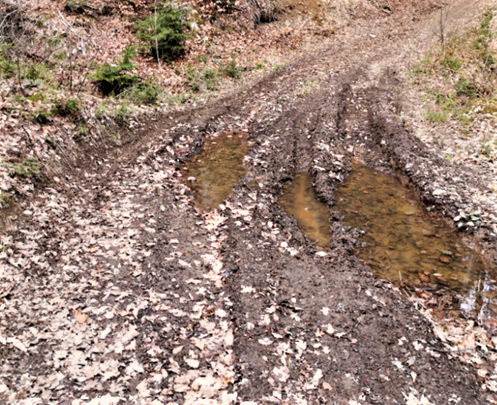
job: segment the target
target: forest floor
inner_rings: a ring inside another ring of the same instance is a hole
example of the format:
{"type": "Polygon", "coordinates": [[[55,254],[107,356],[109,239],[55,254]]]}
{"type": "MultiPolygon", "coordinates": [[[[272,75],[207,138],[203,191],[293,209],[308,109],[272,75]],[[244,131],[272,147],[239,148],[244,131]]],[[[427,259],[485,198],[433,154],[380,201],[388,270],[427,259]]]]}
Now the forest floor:
{"type": "MultiPolygon", "coordinates": [[[[285,185],[297,172],[309,171],[318,197],[333,207],[335,182],[345,179],[354,160],[404,178],[422,201],[449,222],[461,211],[481,211],[481,221],[465,230],[466,239],[496,265],[497,196],[481,173],[491,176],[494,163],[465,159],[449,162],[418,113],[416,91],[407,73],[411,65],[438,41],[439,12],[428,9],[394,19],[382,18],[362,19],[321,40],[320,46],[268,75],[221,96],[137,120],[132,131],[123,132],[119,144],[103,140],[87,145],[65,169],[64,178],[36,186],[33,193],[2,214],[0,266],[0,401],[11,404],[248,404],[470,404],[497,403],[497,341],[474,320],[440,320],[420,302],[405,296],[389,281],[376,278],[354,254],[355,233],[336,220],[331,223],[332,241],[330,249],[319,250],[310,243],[293,218],[276,203],[285,185]],[[199,210],[180,173],[186,160],[210,137],[226,132],[247,134],[246,174],[236,183],[229,198],[218,210],[199,210]]],[[[448,31],[473,23],[492,5],[492,1],[455,1],[445,23],[448,31]]]]}

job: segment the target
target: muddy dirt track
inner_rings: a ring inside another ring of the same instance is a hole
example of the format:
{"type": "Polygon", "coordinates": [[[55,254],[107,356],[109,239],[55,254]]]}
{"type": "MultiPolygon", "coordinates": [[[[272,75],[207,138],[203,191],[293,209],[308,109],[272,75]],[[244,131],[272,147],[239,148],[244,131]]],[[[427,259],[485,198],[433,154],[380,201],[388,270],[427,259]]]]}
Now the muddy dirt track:
{"type": "MultiPolygon", "coordinates": [[[[7,248],[1,252],[2,316],[0,323],[0,397],[3,403],[127,404],[208,404],[221,403],[356,404],[478,404],[495,402],[493,393],[481,388],[486,379],[477,375],[477,367],[459,361],[457,353],[449,353],[416,307],[389,282],[376,279],[353,253],[358,231],[345,228],[336,214],[331,220],[332,248],[322,252],[308,241],[293,218],[276,203],[285,186],[298,172],[309,171],[319,198],[333,207],[335,185],[346,178],[354,157],[374,168],[400,175],[425,203],[445,217],[457,213],[481,187],[472,169],[452,166],[425,149],[398,117],[402,107],[403,69],[409,57],[435,41],[432,28],[437,16],[424,13],[424,23],[405,25],[393,36],[391,27],[373,23],[333,39],[320,51],[283,68],[255,84],[206,105],[152,119],[133,134],[123,138],[123,147],[93,150],[69,171],[67,186],[43,189],[26,207],[17,220],[9,222],[1,243],[7,248]],[[195,154],[206,138],[226,131],[247,133],[250,148],[244,162],[248,172],[235,184],[231,196],[217,212],[199,211],[179,172],[188,158],[195,154]],[[448,189],[434,195],[443,179],[456,178],[463,184],[456,195],[448,189]],[[313,76],[319,85],[304,93],[302,85],[313,76]]],[[[479,246],[492,246],[496,242],[489,227],[478,230],[479,246]]],[[[479,11],[461,1],[461,17],[479,11]]],[[[481,359],[493,360],[493,351],[479,350],[481,359]]]]}

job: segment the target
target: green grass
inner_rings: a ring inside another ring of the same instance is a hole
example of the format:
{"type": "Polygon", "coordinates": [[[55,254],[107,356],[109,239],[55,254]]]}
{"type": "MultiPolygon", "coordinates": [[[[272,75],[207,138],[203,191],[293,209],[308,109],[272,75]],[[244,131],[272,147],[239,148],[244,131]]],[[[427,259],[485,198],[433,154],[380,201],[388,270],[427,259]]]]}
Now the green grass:
{"type": "Polygon", "coordinates": [[[440,61],[440,65],[447,68],[450,72],[455,73],[459,72],[460,68],[461,68],[462,62],[460,59],[447,55],[440,61]]]}
{"type": "Polygon", "coordinates": [[[428,109],[426,118],[431,122],[437,124],[443,123],[447,121],[448,117],[448,114],[443,111],[437,111],[429,110],[428,109]]]}

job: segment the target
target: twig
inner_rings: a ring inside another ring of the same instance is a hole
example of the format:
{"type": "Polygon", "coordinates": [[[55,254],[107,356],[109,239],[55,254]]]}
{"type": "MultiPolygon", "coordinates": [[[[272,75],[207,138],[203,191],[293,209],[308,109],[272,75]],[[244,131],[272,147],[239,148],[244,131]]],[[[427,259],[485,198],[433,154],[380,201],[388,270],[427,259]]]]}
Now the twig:
{"type": "Polygon", "coordinates": [[[64,17],[60,11],[59,9],[58,12],[61,18],[63,25],[65,25],[67,29],[73,33],[76,37],[82,41],[82,43],[84,43],[83,39],[78,35],[66,21],[64,17]]]}
{"type": "Polygon", "coordinates": [[[161,70],[161,64],[159,56],[158,44],[157,31],[157,0],[155,0],[155,2],[154,9],[155,7],[154,14],[154,23],[155,35],[156,51],[159,70],[161,70]]]}
{"type": "Polygon", "coordinates": [[[36,150],[35,145],[29,134],[29,133],[24,126],[25,125],[20,124],[24,132],[25,132],[32,150],[36,157],[39,163],[40,165],[41,163],[42,168],[45,168],[45,165],[40,158],[36,150]]]}

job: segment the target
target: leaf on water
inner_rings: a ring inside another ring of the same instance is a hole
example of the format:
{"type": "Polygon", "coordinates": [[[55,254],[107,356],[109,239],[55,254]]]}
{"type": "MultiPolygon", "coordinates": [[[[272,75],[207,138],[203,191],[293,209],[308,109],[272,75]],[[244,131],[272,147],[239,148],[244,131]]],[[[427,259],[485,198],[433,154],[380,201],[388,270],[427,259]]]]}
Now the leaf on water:
{"type": "Polygon", "coordinates": [[[73,315],[78,323],[82,324],[86,322],[88,318],[88,315],[87,315],[82,312],[78,310],[73,310],[73,315]]]}

